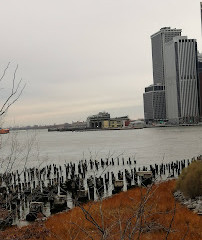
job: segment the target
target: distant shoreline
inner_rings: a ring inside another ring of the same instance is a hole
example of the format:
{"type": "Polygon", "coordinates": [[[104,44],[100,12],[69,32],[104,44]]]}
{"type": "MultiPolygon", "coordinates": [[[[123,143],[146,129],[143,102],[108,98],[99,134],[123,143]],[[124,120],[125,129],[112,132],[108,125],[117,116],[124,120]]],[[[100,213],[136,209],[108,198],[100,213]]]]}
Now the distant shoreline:
{"type": "Polygon", "coordinates": [[[99,128],[99,129],[94,128],[96,129],[84,128],[86,129],[78,128],[67,129],[59,128],[51,128],[47,127],[41,128],[34,128],[36,127],[30,128],[10,128],[10,131],[25,130],[48,130],[49,132],[56,131],[60,132],[71,131],[69,132],[78,131],[82,132],[85,131],[104,131],[127,130],[136,130],[146,128],[159,128],[176,127],[202,127],[202,124],[182,124],[178,125],[147,125],[142,128],[113,128],[103,129],[99,128]]]}

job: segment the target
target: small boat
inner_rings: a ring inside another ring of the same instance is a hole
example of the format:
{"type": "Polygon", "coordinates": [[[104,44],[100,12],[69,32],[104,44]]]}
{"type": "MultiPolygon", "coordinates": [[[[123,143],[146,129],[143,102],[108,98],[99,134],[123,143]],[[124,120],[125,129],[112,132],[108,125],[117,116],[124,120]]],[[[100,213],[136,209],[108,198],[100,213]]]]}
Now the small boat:
{"type": "Polygon", "coordinates": [[[129,125],[129,128],[134,129],[142,129],[146,126],[145,125],[144,121],[143,121],[133,120],[135,121],[131,121],[129,125]]]}
{"type": "Polygon", "coordinates": [[[9,133],[9,129],[4,129],[0,128],[0,134],[5,134],[9,133]]]}

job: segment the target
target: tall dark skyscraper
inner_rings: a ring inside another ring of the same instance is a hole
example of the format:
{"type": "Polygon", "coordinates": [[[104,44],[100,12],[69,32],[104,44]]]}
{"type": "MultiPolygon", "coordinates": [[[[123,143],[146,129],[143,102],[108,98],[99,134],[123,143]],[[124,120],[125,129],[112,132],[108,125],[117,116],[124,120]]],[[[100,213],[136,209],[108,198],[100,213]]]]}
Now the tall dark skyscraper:
{"type": "Polygon", "coordinates": [[[151,85],[145,88],[145,93],[143,94],[144,106],[144,115],[145,121],[146,123],[153,122],[165,121],[166,119],[166,112],[165,93],[165,89],[164,85],[160,84],[155,84],[157,85],[151,85]]]}
{"type": "Polygon", "coordinates": [[[201,18],[201,34],[202,32],[202,2],[200,2],[200,6],[201,18]]]}
{"type": "Polygon", "coordinates": [[[165,83],[166,109],[167,117],[168,121],[175,124],[188,123],[197,123],[199,120],[199,105],[198,84],[197,61],[198,61],[197,50],[197,43],[195,39],[189,39],[185,36],[179,36],[173,38],[173,40],[165,44],[165,56],[164,60],[165,68],[165,83]]]}
{"type": "MultiPolygon", "coordinates": [[[[198,56],[198,69],[199,85],[199,95],[200,111],[200,121],[202,121],[202,53],[199,53],[198,56]]],[[[201,36],[202,34],[202,2],[200,2],[200,6],[201,20],[201,36]]]]}
{"type": "Polygon", "coordinates": [[[198,53],[198,72],[199,84],[198,82],[199,87],[198,90],[199,94],[199,98],[200,114],[200,120],[202,123],[202,54],[198,53]]]}
{"type": "Polygon", "coordinates": [[[181,29],[175,29],[177,28],[172,29],[169,27],[162,28],[151,36],[152,54],[153,76],[153,85],[145,88],[145,93],[143,94],[144,106],[144,112],[145,122],[149,123],[150,122],[157,122],[166,120],[166,112],[165,89],[165,65],[164,60],[165,56],[165,44],[170,41],[176,36],[181,36],[181,29]]]}
{"type": "Polygon", "coordinates": [[[177,28],[172,29],[169,27],[163,27],[165,28],[161,28],[160,31],[157,32],[151,36],[152,52],[153,73],[153,83],[156,84],[165,84],[165,73],[164,58],[164,54],[165,44],[173,39],[173,37],[177,36],[181,36],[181,29],[175,29],[177,28]]]}

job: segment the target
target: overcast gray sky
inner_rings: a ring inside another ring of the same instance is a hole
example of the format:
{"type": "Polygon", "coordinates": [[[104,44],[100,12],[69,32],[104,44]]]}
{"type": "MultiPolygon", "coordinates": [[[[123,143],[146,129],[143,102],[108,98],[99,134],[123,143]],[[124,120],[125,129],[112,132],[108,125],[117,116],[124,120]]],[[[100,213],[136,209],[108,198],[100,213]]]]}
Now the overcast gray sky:
{"type": "Polygon", "coordinates": [[[143,95],[144,87],[152,83],[152,65],[150,36],[162,27],[182,28],[182,35],[197,39],[199,50],[201,49],[200,0],[171,0],[167,1],[157,0],[143,1],[131,0],[18,0],[0,0],[0,71],[2,71],[10,60],[11,64],[6,80],[10,79],[16,64],[19,64],[18,79],[22,78],[27,85],[21,98],[9,111],[6,122],[12,125],[24,125],[61,123],[79,120],[85,120],[88,115],[95,114],[101,111],[108,111],[113,116],[129,115],[132,120],[143,116],[143,95]]]}

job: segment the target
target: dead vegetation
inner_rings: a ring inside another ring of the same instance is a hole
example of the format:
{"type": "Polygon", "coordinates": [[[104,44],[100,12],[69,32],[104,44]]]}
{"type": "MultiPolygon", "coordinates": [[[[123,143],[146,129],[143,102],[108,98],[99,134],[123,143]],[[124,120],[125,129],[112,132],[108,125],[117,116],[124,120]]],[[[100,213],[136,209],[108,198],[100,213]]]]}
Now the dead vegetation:
{"type": "Polygon", "coordinates": [[[202,196],[202,162],[201,160],[199,161],[195,161],[190,164],[187,168],[184,168],[177,181],[176,188],[182,192],[186,197],[190,198],[194,198],[200,196],[202,196]]]}
{"type": "Polygon", "coordinates": [[[151,239],[184,240],[197,240],[202,239],[202,218],[174,200],[173,193],[175,186],[175,181],[169,181],[147,188],[136,188],[113,196],[102,201],[92,202],[82,206],[78,206],[68,212],[57,214],[49,218],[46,222],[38,223],[20,229],[16,228],[12,228],[0,233],[0,239],[10,240],[13,239],[29,239],[33,240],[37,239],[46,240],[70,240],[93,239],[128,240],[132,239],[147,240],[151,239]]]}

